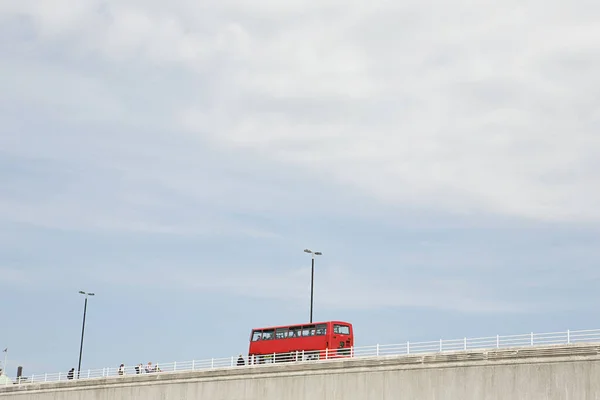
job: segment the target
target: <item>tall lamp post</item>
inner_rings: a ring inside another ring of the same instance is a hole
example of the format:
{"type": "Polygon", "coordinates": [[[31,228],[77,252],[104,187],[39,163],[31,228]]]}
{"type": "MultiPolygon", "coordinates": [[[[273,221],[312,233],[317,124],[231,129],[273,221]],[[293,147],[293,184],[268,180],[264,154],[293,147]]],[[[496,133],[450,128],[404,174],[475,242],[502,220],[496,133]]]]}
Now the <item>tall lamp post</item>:
{"type": "Polygon", "coordinates": [[[307,253],[311,254],[312,258],[311,277],[311,291],[310,312],[310,323],[314,322],[313,321],[313,303],[314,283],[314,274],[315,256],[319,256],[323,254],[320,252],[313,252],[313,251],[309,249],[305,249],[304,252],[307,253]]]}
{"type": "Polygon", "coordinates": [[[85,326],[86,316],[87,306],[88,296],[93,296],[96,294],[92,293],[88,293],[84,291],[79,291],[79,294],[85,295],[84,310],[83,317],[83,321],[81,337],[80,351],[79,356],[79,360],[77,372],[77,376],[79,379],[81,367],[82,355],[84,336],[85,326]]]}
{"type": "Polygon", "coordinates": [[[0,369],[0,373],[1,371],[3,375],[7,376],[8,372],[7,368],[8,352],[8,348],[6,348],[3,350],[4,356],[4,361],[2,365],[2,369],[0,369]]]}

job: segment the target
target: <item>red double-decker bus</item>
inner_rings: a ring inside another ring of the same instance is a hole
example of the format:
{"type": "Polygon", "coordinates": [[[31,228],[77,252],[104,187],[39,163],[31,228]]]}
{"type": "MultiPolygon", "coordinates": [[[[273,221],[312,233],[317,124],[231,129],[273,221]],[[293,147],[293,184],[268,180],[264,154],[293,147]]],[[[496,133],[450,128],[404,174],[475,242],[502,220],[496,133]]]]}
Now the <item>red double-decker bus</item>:
{"type": "Polygon", "coordinates": [[[347,357],[351,355],[351,349],[354,345],[353,324],[341,321],[330,321],[306,324],[268,327],[253,329],[251,335],[248,356],[250,363],[257,363],[286,362],[330,358],[347,357]]]}

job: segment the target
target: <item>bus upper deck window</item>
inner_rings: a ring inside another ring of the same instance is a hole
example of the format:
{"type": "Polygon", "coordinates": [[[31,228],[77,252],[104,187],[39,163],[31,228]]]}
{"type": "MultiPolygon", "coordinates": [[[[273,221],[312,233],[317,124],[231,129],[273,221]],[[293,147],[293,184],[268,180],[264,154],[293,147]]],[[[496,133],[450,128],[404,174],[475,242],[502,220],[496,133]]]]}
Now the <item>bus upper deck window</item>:
{"type": "Polygon", "coordinates": [[[288,337],[288,331],[285,329],[277,329],[275,333],[276,339],[284,339],[288,337]]]}
{"type": "Polygon", "coordinates": [[[302,336],[305,337],[314,336],[315,334],[315,327],[314,325],[312,326],[307,326],[303,327],[302,332],[302,336]]]}
{"type": "Polygon", "coordinates": [[[289,329],[288,337],[292,338],[297,338],[302,336],[302,332],[301,328],[295,327],[289,329]]]}
{"type": "Polygon", "coordinates": [[[316,335],[320,336],[325,335],[326,335],[327,331],[327,325],[323,324],[324,325],[317,325],[316,331],[316,335]]]}
{"type": "Polygon", "coordinates": [[[335,324],[334,327],[334,332],[335,334],[348,335],[350,334],[350,330],[348,326],[335,324]]]}
{"type": "Polygon", "coordinates": [[[252,341],[257,341],[261,339],[262,332],[260,331],[254,331],[253,334],[252,341]]]}
{"type": "Polygon", "coordinates": [[[273,339],[273,333],[275,333],[271,330],[267,331],[264,331],[263,333],[262,340],[269,340],[273,339]]]}

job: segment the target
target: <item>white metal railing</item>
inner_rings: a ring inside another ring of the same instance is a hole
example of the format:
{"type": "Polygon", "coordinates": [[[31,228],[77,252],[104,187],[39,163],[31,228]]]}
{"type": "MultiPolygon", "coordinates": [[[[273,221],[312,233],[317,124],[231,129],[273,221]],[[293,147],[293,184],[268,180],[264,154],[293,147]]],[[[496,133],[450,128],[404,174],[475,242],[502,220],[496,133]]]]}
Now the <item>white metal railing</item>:
{"type": "MultiPolygon", "coordinates": [[[[252,359],[245,359],[244,367],[255,367],[261,364],[270,364],[274,362],[292,362],[332,360],[341,358],[378,357],[459,351],[556,345],[566,345],[580,343],[600,342],[600,329],[545,333],[532,333],[518,335],[470,338],[421,342],[406,342],[398,344],[365,346],[343,349],[343,354],[339,355],[339,349],[328,349],[318,352],[301,352],[269,355],[260,360],[252,359]]],[[[179,362],[161,363],[151,366],[159,369],[146,373],[146,365],[142,365],[138,373],[135,366],[129,366],[125,368],[125,376],[152,373],[166,373],[217,369],[238,368],[238,357],[217,358],[179,362]]],[[[118,367],[106,367],[108,368],[83,370],[78,377],[76,371],[72,379],[67,372],[39,374],[18,378],[15,384],[41,383],[73,380],[107,378],[120,376],[118,367]]]]}

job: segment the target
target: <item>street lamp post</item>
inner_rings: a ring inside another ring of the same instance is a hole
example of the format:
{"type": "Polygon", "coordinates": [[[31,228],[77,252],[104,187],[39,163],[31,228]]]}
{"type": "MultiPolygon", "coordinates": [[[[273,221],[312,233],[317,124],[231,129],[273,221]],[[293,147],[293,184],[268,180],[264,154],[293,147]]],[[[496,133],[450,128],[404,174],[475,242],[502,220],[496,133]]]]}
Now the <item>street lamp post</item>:
{"type": "Polygon", "coordinates": [[[4,361],[2,365],[2,369],[0,369],[0,373],[1,371],[3,375],[8,376],[7,364],[8,356],[8,347],[3,350],[4,356],[4,361]]]}
{"type": "Polygon", "coordinates": [[[304,252],[307,253],[311,254],[312,258],[311,275],[311,290],[310,311],[310,323],[314,322],[313,321],[313,303],[314,283],[314,274],[315,256],[319,256],[323,254],[320,252],[313,252],[313,251],[309,249],[305,249],[304,252]]]}
{"type": "Polygon", "coordinates": [[[84,291],[79,291],[79,294],[81,294],[85,296],[83,319],[81,338],[80,351],[79,356],[79,360],[77,372],[77,376],[79,379],[81,368],[82,355],[84,336],[85,326],[86,316],[87,306],[88,296],[93,296],[96,294],[92,293],[88,293],[84,291]]]}

